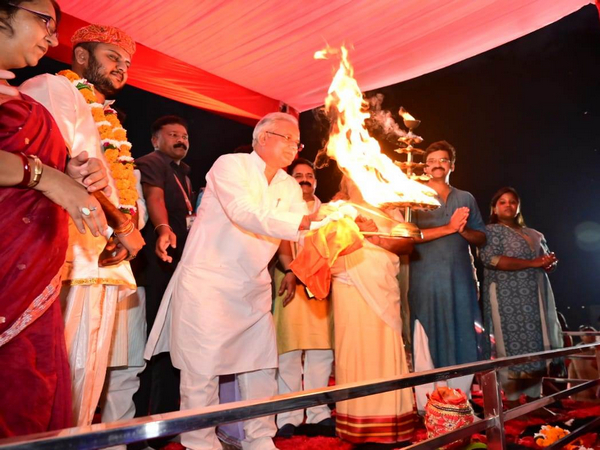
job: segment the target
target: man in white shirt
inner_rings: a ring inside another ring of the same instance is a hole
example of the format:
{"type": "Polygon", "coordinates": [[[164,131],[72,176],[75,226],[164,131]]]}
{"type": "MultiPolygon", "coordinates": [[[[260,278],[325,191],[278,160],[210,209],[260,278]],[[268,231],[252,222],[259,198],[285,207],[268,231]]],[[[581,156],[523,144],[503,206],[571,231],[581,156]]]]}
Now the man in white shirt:
{"type": "MultiPolygon", "coordinates": [[[[174,366],[181,370],[181,410],[210,406],[218,403],[218,376],[228,374],[237,374],[243,400],[269,397],[277,394],[276,371],[278,359],[271,308],[271,281],[267,266],[282,240],[298,241],[300,230],[308,229],[310,222],[299,184],[282,169],[290,165],[301,148],[297,118],[285,113],[271,113],[262,118],[253,131],[253,152],[249,154],[231,154],[220,156],[206,176],[207,183],[200,208],[187,240],[182,258],[166,292],[146,350],[146,357],[156,352],[157,338],[170,332],[170,350],[174,366]],[[170,320],[165,321],[171,303],[170,320]]],[[[271,438],[277,433],[273,416],[249,420],[244,423],[245,439],[242,443],[243,449],[260,450],[276,449],[271,438]]],[[[195,449],[222,449],[213,429],[204,429],[182,434],[181,441],[186,448],[195,449]]]]}

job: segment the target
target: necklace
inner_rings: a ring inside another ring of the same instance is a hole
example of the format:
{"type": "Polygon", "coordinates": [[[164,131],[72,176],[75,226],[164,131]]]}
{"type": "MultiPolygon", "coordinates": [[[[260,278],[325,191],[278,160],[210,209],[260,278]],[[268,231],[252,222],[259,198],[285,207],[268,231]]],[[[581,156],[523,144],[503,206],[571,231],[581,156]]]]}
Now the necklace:
{"type": "Polygon", "coordinates": [[[131,155],[130,150],[132,145],[127,140],[126,130],[122,126],[114,109],[105,106],[98,102],[94,89],[94,85],[71,70],[65,70],[57,73],[67,78],[77,88],[91,108],[91,112],[99,132],[104,155],[109,165],[112,177],[115,181],[119,197],[119,209],[126,214],[133,214],[137,211],[136,204],[138,197],[134,172],[134,160],[131,155]]]}

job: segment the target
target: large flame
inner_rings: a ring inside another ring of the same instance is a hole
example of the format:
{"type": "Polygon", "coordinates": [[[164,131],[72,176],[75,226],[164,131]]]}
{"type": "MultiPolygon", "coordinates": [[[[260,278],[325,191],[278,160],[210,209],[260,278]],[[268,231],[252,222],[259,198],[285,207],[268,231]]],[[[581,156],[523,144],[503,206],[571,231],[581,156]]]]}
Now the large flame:
{"type": "Polygon", "coordinates": [[[353,180],[359,188],[364,199],[370,204],[377,207],[392,206],[413,206],[417,208],[427,208],[438,207],[439,203],[435,198],[436,192],[430,188],[409,179],[391,159],[382,153],[378,142],[369,135],[364,120],[369,118],[368,105],[353,75],[353,69],[348,60],[348,50],[343,46],[339,49],[327,48],[315,53],[315,59],[325,59],[336,56],[340,58],[340,66],[333,79],[325,103],[326,111],[333,121],[328,143],[326,148],[327,156],[336,160],[341,170],[353,180]]]}

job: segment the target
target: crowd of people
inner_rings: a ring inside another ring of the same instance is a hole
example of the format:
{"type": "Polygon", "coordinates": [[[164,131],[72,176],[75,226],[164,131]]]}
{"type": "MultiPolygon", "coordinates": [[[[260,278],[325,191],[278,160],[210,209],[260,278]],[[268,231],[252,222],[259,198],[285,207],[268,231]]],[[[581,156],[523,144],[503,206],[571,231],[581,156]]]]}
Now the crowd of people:
{"type": "MultiPolygon", "coordinates": [[[[3,263],[0,273],[0,438],[90,424],[99,405],[103,422],[208,406],[237,399],[249,400],[327,386],[333,374],[337,385],[388,377],[499,356],[511,356],[563,346],[548,274],[558,263],[541,233],[525,226],[519,194],[512,188],[501,188],[492,199],[489,223],[486,227],[472,195],[449,184],[456,161],[456,150],[444,140],[427,147],[425,171],[442,207],[431,211],[416,211],[415,222],[422,232],[422,238],[392,238],[389,230],[405,220],[398,209],[380,209],[366,203],[353,180],[344,176],[337,199],[358,211],[345,231],[329,224],[330,239],[305,240],[312,226],[336,205],[322,205],[316,195],[317,177],[312,163],[297,156],[302,147],[297,118],[285,113],[269,113],[254,127],[251,152],[221,155],[206,175],[206,186],[197,204],[185,159],[190,147],[187,121],[177,116],[162,116],[150,127],[153,152],[133,161],[126,133],[112,104],[117,93],[125,86],[136,44],[125,32],[110,26],[90,25],[74,32],[71,70],[31,78],[17,89],[9,85],[12,69],[36,65],[49,47],[56,46],[60,9],[54,0],[1,0],[0,5],[0,199],[4,220],[0,249],[3,263]],[[328,295],[316,295],[298,280],[294,263],[303,251],[328,295]],[[485,267],[482,292],[478,288],[473,248],[485,267]],[[335,241],[348,243],[324,257],[317,248],[335,241]]],[[[334,419],[327,405],[244,421],[243,428],[231,430],[244,449],[274,449],[273,437],[291,437],[304,422],[353,443],[393,444],[409,440],[434,384],[338,402],[334,419]]],[[[501,384],[509,401],[539,397],[545,362],[514,365],[501,373],[501,384]]],[[[191,449],[221,449],[215,428],[181,434],[181,445],[191,449]]],[[[469,394],[473,379],[469,376],[447,380],[447,385],[469,394]]],[[[159,448],[166,440],[142,444],[159,448]]]]}

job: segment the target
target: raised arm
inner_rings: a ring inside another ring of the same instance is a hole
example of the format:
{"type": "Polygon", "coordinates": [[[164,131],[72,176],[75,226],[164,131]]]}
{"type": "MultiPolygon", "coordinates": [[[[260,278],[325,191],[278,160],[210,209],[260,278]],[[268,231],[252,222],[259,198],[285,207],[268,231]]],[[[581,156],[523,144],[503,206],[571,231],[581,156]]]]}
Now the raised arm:
{"type": "MultiPolygon", "coordinates": [[[[306,228],[310,223],[306,213],[278,210],[272,205],[261,205],[257,199],[253,197],[249,179],[245,169],[240,161],[225,154],[217,160],[207,175],[207,183],[211,184],[218,200],[230,220],[237,225],[248,231],[258,234],[286,240],[295,241],[299,240],[299,230],[306,228]]],[[[296,186],[292,203],[299,204],[303,202],[300,186],[296,186]]]]}

